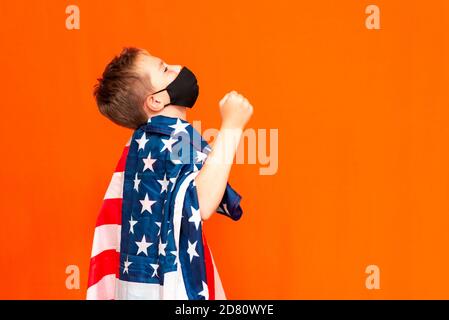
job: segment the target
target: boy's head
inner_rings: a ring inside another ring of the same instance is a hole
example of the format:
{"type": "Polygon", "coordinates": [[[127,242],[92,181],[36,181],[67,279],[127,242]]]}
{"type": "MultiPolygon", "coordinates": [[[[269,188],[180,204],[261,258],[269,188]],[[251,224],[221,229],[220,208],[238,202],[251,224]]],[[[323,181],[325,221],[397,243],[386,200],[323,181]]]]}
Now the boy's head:
{"type": "Polygon", "coordinates": [[[159,58],[151,55],[146,50],[135,48],[126,48],[108,64],[94,89],[94,94],[100,112],[115,123],[128,128],[135,129],[147,122],[149,117],[166,113],[172,109],[176,109],[193,106],[198,95],[198,86],[195,76],[186,68],[179,65],[169,65],[159,58]]]}

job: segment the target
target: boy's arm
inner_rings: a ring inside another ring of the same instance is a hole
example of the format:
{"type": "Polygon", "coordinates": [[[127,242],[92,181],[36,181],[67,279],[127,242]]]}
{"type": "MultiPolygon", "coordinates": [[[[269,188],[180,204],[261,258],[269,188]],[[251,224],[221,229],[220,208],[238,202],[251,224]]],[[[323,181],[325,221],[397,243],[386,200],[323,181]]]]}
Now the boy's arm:
{"type": "Polygon", "coordinates": [[[246,98],[234,91],[232,91],[225,96],[220,102],[220,108],[222,119],[222,123],[221,128],[214,142],[212,150],[196,178],[195,183],[197,189],[200,213],[203,220],[207,220],[217,209],[223,197],[234,157],[241,138],[244,127],[252,115],[253,108],[246,98]]]}

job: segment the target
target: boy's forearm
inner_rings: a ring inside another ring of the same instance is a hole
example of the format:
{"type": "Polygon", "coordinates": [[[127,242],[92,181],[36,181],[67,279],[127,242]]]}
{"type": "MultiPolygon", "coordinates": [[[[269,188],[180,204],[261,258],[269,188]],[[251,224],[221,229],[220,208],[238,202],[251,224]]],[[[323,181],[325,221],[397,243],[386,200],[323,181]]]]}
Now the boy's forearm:
{"type": "Polygon", "coordinates": [[[225,191],[234,157],[242,134],[242,129],[231,128],[223,125],[216,138],[212,150],[195,180],[197,189],[201,216],[203,220],[207,220],[217,209],[223,197],[225,191]]]}

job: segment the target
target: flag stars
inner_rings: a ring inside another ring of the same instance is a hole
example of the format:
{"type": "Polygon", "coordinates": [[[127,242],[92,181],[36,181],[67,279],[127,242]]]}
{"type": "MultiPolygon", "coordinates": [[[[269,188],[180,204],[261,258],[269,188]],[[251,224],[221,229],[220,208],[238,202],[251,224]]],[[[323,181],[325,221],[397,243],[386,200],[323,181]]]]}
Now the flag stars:
{"type": "Polygon", "coordinates": [[[151,156],[151,152],[150,152],[147,158],[143,159],[144,165],[143,171],[150,169],[153,173],[154,171],[153,165],[156,161],[156,159],[152,159],[151,156]]]}
{"type": "Polygon", "coordinates": [[[143,253],[147,256],[148,256],[148,252],[147,251],[148,247],[149,247],[154,243],[148,242],[146,242],[146,239],[144,234],[143,237],[141,241],[140,242],[138,241],[135,242],[138,247],[138,250],[136,255],[140,255],[138,254],[143,253]]]}
{"type": "Polygon", "coordinates": [[[128,260],[128,255],[126,261],[124,261],[124,267],[123,274],[127,273],[128,275],[129,273],[129,268],[128,270],[129,266],[133,263],[128,260]]]}
{"type": "Polygon", "coordinates": [[[153,269],[154,271],[151,277],[155,277],[155,276],[159,277],[157,272],[159,267],[159,264],[150,264],[150,265],[153,269]]]}
{"type": "Polygon", "coordinates": [[[149,199],[148,194],[148,192],[145,196],[144,200],[140,200],[141,206],[142,204],[141,214],[145,213],[144,212],[144,211],[148,211],[151,215],[152,213],[152,207],[156,202],[149,199]]]}
{"type": "Polygon", "coordinates": [[[208,300],[209,298],[208,286],[207,285],[203,280],[202,282],[203,290],[197,294],[205,297],[205,300],[208,300]]]}
{"type": "Polygon", "coordinates": [[[163,180],[157,180],[160,185],[161,185],[161,189],[160,193],[164,193],[163,192],[168,190],[168,186],[170,182],[167,178],[165,173],[164,176],[163,180]]]}
{"type": "Polygon", "coordinates": [[[145,131],[140,139],[135,139],[135,141],[139,144],[138,151],[141,149],[144,149],[146,144],[146,143],[150,140],[146,138],[146,133],[145,131]]]}
{"type": "MultiPolygon", "coordinates": [[[[203,249],[200,228],[203,224],[199,208],[193,207],[191,203],[183,203],[183,210],[190,210],[190,216],[188,213],[181,216],[182,224],[187,221],[190,232],[186,247],[184,240],[180,243],[176,236],[171,213],[173,202],[172,192],[179,187],[178,177],[185,178],[181,170],[166,171],[168,167],[178,169],[181,164],[185,163],[189,164],[185,171],[189,174],[193,172],[198,173],[210,152],[210,148],[198,149],[181,149],[178,143],[181,137],[192,134],[192,126],[181,119],[175,119],[168,124],[163,124],[170,127],[171,134],[164,137],[151,135],[147,132],[141,131],[129,140],[132,144],[130,151],[134,153],[136,161],[132,165],[132,172],[130,176],[126,175],[128,190],[136,203],[128,207],[123,225],[124,229],[128,228],[130,247],[126,245],[119,272],[125,273],[125,278],[133,279],[135,274],[142,270],[142,266],[137,267],[138,259],[148,259],[143,263],[151,281],[160,283],[166,270],[161,262],[169,264],[169,269],[176,269],[181,266],[180,259],[189,259],[192,267],[203,259],[203,249]],[[183,158],[191,160],[184,163],[183,158]],[[139,213],[139,202],[141,206],[141,212],[139,213]],[[129,225],[125,226],[128,220],[129,225]]],[[[198,287],[195,291],[198,299],[209,299],[210,294],[208,290],[207,282],[202,275],[198,280],[198,287]]],[[[220,209],[228,213],[228,208],[222,204],[220,209]]],[[[195,188],[195,179],[193,179],[193,188],[195,188]]],[[[191,183],[187,188],[192,188],[191,183]]],[[[202,141],[200,146],[205,145],[202,141]]]]}
{"type": "Polygon", "coordinates": [[[192,215],[189,219],[188,221],[194,223],[196,228],[197,231],[201,222],[201,218],[200,211],[199,209],[195,209],[195,208],[191,206],[191,209],[192,215]]]}
{"type": "Polygon", "coordinates": [[[134,234],[134,225],[137,224],[138,221],[133,220],[132,216],[131,215],[131,220],[129,220],[130,228],[129,232],[133,234],[134,234]]]}
{"type": "Polygon", "coordinates": [[[159,248],[158,248],[160,256],[161,255],[166,256],[165,249],[167,245],[167,243],[164,244],[164,242],[163,244],[161,239],[159,243],[159,248]]]}
{"type": "Polygon", "coordinates": [[[173,144],[177,142],[178,140],[171,137],[168,139],[161,139],[161,140],[164,145],[161,150],[162,153],[165,150],[169,150],[167,151],[172,152],[172,148],[173,144]]]}
{"type": "Polygon", "coordinates": [[[188,133],[186,129],[189,125],[189,123],[183,123],[178,117],[176,124],[174,125],[168,126],[170,127],[176,130],[171,134],[174,135],[175,135],[182,132],[188,133]]]}
{"type": "Polygon", "coordinates": [[[198,241],[196,241],[192,244],[188,239],[188,246],[187,253],[189,254],[190,258],[190,262],[192,262],[193,257],[199,257],[198,253],[196,251],[196,246],[198,241]]]}
{"type": "Polygon", "coordinates": [[[141,180],[139,179],[138,178],[138,173],[136,173],[134,181],[134,188],[136,191],[140,191],[138,190],[139,186],[141,180]]]}

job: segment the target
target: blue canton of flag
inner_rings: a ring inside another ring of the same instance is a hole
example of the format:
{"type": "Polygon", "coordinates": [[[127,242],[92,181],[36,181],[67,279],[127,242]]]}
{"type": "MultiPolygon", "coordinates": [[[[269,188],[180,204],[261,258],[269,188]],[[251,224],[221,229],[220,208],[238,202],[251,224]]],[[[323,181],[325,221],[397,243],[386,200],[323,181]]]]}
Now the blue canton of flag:
{"type": "MultiPolygon", "coordinates": [[[[203,241],[202,222],[194,179],[201,169],[211,149],[203,138],[188,122],[181,119],[162,116],[155,116],[134,132],[130,145],[124,174],[119,278],[116,293],[118,299],[209,299],[210,284],[208,281],[205,248],[203,241]]],[[[234,220],[239,220],[242,214],[240,203],[241,196],[228,184],[217,212],[234,220]]]]}

